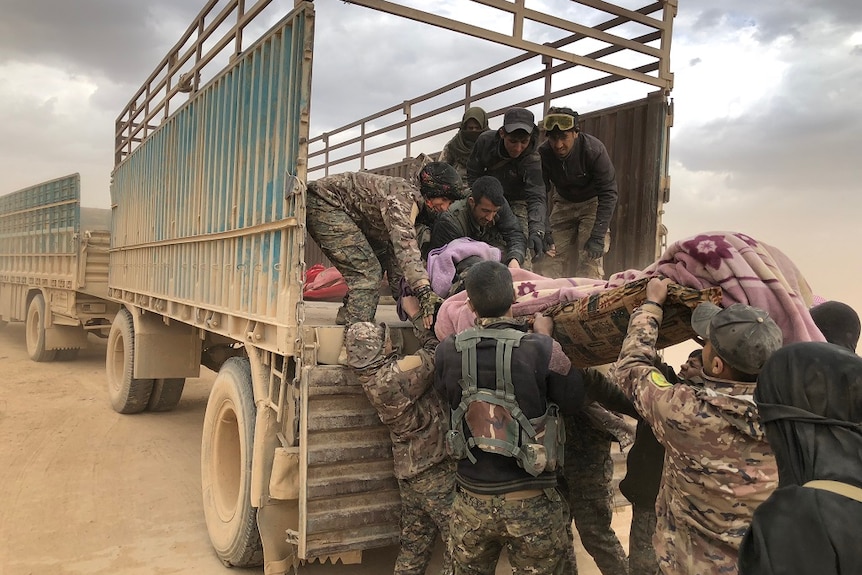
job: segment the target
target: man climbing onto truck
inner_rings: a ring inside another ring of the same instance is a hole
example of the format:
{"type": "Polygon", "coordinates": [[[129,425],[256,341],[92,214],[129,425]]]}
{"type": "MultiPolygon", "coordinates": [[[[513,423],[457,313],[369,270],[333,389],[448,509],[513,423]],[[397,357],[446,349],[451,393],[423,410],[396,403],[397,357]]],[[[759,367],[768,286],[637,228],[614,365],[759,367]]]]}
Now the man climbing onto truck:
{"type": "Polygon", "coordinates": [[[424,203],[422,192],[437,193],[436,179],[433,162],[422,169],[415,187],[402,178],[359,172],[347,172],[322,178],[308,183],[307,206],[307,231],[345,279],[349,290],[336,318],[338,324],[349,325],[358,322],[373,321],[379,300],[379,284],[385,268],[393,297],[400,296],[400,281],[403,276],[420,303],[420,313],[426,328],[431,326],[436,309],[442,301],[431,289],[426,269],[423,264],[414,226],[416,217],[424,203]]]}

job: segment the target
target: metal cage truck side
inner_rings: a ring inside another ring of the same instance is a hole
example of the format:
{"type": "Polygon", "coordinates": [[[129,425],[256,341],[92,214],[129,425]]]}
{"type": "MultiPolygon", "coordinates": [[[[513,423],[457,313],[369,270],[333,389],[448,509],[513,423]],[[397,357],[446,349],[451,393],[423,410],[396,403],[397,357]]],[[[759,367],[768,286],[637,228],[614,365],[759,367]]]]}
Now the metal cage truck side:
{"type": "Polygon", "coordinates": [[[107,299],[108,264],[110,239],[108,210],[80,208],[80,175],[74,174],[26,188],[0,197],[0,328],[11,321],[24,321],[27,352],[33,361],[73,360],[87,344],[87,335],[90,331],[101,336],[107,330],[119,306],[107,299]]]}
{"type": "MultiPolygon", "coordinates": [[[[229,566],[264,564],[267,573],[285,573],[297,562],[326,557],[359,562],[362,550],[397,543],[400,501],[393,473],[389,435],[361,390],[336,361],[344,328],[334,325],[337,303],[308,303],[301,297],[306,264],[319,260],[319,250],[308,241],[305,226],[305,182],[332,169],[373,168],[411,157],[418,141],[453,131],[463,110],[483,97],[501,96],[510,105],[549,105],[551,100],[625,80],[658,90],[644,98],[585,115],[587,126],[598,129],[622,170],[617,266],[641,266],[655,257],[659,240],[661,205],[666,199],[667,136],[670,117],[667,96],[673,82],[667,64],[675,2],[655,2],[633,11],[605,2],[558,2],[565,9],[575,4],[602,12],[600,23],[589,28],[555,14],[526,9],[523,2],[482,2],[515,18],[511,35],[380,0],[352,2],[512,47],[524,54],[312,139],[309,135],[310,103],[315,4],[303,1],[261,36],[253,36],[270,1],[209,0],[195,21],[132,98],[117,120],[114,170],[111,188],[113,219],[109,295],[123,306],[111,327],[106,365],[113,408],[128,414],[145,409],[156,393],[178,398],[184,378],[198,376],[201,363],[218,371],[207,405],[202,438],[202,490],[207,528],[218,557],[229,566]],[[524,20],[535,20],[560,31],[561,39],[544,44],[525,38],[524,20]],[[587,37],[606,45],[579,56],[566,47],[587,37]],[[603,60],[622,51],[636,52],[635,65],[629,68],[603,60]],[[486,76],[521,66],[534,68],[518,77],[485,81],[486,76]],[[577,84],[564,79],[574,68],[593,70],[593,76],[577,84]],[[434,100],[430,111],[415,114],[412,105],[434,100]],[[388,162],[375,153],[405,151],[388,162]],[[506,91],[527,86],[517,97],[506,91]],[[440,94],[458,95],[440,104],[440,94]]],[[[408,353],[416,343],[391,304],[379,306],[377,319],[392,324],[396,339],[408,353]]],[[[505,110],[502,106],[489,112],[496,118],[505,110]]]]}

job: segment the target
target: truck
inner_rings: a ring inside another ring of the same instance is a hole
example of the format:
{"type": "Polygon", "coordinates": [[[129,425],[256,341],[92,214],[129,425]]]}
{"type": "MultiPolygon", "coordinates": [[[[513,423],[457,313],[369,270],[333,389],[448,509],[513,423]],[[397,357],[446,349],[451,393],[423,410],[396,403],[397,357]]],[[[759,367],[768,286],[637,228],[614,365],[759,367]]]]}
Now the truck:
{"type": "MultiPolygon", "coordinates": [[[[305,268],[324,259],[305,231],[305,182],[330,173],[356,169],[404,176],[417,152],[437,152],[469,106],[483,105],[493,120],[515,105],[536,108],[539,116],[559,98],[618,97],[610,107],[582,112],[582,129],[603,139],[617,168],[620,199],[613,224],[616,239],[605,263],[607,271],[643,267],[655,259],[662,241],[661,212],[668,195],[667,156],[672,115],[669,58],[675,0],[656,1],[635,9],[599,0],[555,1],[550,8],[528,9],[523,2],[476,1],[477,5],[511,18],[511,31],[466,22],[387,0],[356,0],[332,7],[299,0],[269,28],[270,1],[210,0],[129,102],[116,121],[115,165],[111,182],[112,226],[108,296],[121,306],[110,329],[106,362],[109,393],[115,410],[134,414],[152,403],[152,394],[176,397],[180,382],[200,374],[201,364],[217,372],[204,416],[201,449],[201,485],[206,526],[214,551],[226,566],[264,565],[266,573],[281,573],[312,559],[360,562],[364,550],[398,543],[400,500],[392,468],[390,436],[357,384],[337,361],[344,329],[334,324],[338,303],[304,301],[305,268]],[[507,47],[515,56],[336,128],[328,126],[316,136],[310,133],[315,20],[317,8],[336,14],[365,7],[438,28],[441,34],[459,33],[507,47]]],[[[406,354],[417,348],[408,324],[397,320],[392,302],[378,306],[377,320],[389,323],[397,346],[406,354]]]]}
{"type": "Polygon", "coordinates": [[[36,362],[75,360],[80,349],[87,347],[88,333],[104,338],[120,305],[108,299],[108,269],[110,238],[110,210],[80,207],[80,175],[72,174],[0,196],[0,329],[10,322],[25,322],[25,339],[29,357],[36,362]]]}

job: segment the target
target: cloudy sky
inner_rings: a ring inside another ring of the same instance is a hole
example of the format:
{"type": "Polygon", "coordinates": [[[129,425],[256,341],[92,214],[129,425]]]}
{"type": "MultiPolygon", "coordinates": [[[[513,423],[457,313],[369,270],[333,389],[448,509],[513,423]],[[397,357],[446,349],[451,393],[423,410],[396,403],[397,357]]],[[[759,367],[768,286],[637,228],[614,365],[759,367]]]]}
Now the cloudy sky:
{"type": "MultiPolygon", "coordinates": [[[[679,0],[672,50],[675,114],[671,148],[671,198],[664,217],[673,241],[709,229],[741,231],[783,249],[802,270],[816,291],[829,299],[845,300],[862,312],[860,256],[862,216],[862,1],[830,0],[815,3],[799,0],[679,0]]],[[[81,172],[84,206],[108,207],[114,121],[125,104],[201,8],[205,0],[0,0],[0,194],[73,172],[81,172]]],[[[334,0],[318,0],[312,116],[312,134],[373,112],[516,54],[498,47],[477,47],[476,41],[426,33],[421,26],[334,0]]],[[[466,0],[437,0],[434,5],[446,13],[474,17],[466,0]]],[[[542,4],[561,3],[570,11],[572,3],[559,0],[533,0],[542,4]]],[[[601,102],[575,103],[583,112],[601,102]]]]}

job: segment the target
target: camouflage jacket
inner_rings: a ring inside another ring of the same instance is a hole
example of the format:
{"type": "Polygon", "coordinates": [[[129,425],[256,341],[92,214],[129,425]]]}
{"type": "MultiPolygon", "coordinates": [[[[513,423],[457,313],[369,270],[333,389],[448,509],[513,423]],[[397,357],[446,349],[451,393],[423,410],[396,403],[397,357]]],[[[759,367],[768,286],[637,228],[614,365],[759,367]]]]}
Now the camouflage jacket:
{"type": "Polygon", "coordinates": [[[701,387],[688,382],[671,385],[653,364],[656,355],[655,344],[663,314],[658,306],[646,304],[632,314],[619,359],[612,369],[611,375],[632,399],[637,410],[653,429],[656,437],[666,450],[663,477],[656,505],[658,519],[654,542],[662,573],[696,575],[737,573],[738,546],[751,521],[754,510],[777,486],[778,478],[776,461],[764,434],[752,396],[756,384],[724,380],[704,376],[701,387]]]}
{"type": "Polygon", "coordinates": [[[381,421],[389,428],[394,460],[394,474],[399,479],[408,479],[446,459],[445,436],[448,429],[448,413],[433,386],[434,376],[434,353],[421,348],[416,355],[400,359],[392,355],[382,366],[371,369],[354,371],[369,400],[376,410],[381,421]]]}
{"type": "Polygon", "coordinates": [[[412,214],[418,211],[423,202],[419,190],[403,178],[378,175],[365,172],[347,172],[322,178],[316,181],[311,191],[324,201],[343,210],[359,227],[368,239],[374,242],[387,242],[391,244],[398,266],[413,289],[429,284],[427,273],[422,261],[416,235],[412,214]]]}

